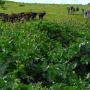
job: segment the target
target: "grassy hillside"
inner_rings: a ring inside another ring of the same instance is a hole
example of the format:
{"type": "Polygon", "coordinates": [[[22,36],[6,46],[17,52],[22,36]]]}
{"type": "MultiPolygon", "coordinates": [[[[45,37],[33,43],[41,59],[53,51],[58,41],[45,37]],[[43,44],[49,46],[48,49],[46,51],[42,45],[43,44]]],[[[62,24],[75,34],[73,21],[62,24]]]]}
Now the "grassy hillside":
{"type": "MultiPolygon", "coordinates": [[[[7,9],[3,10],[4,9],[0,8],[0,12],[9,13],[9,14],[12,13],[24,12],[33,11],[37,12],[46,11],[47,13],[46,17],[45,15],[45,20],[55,21],[59,22],[63,20],[63,21],[66,20],[70,19],[73,18],[71,19],[83,20],[83,18],[82,11],[80,10],[81,11],[75,14],[77,15],[67,15],[67,6],[71,6],[69,5],[62,5],[48,4],[31,4],[25,3],[24,6],[20,7],[20,3],[10,2],[6,2],[5,7],[7,9]]],[[[85,6],[81,5],[75,5],[73,6],[78,6],[80,9],[84,9],[82,8],[86,9],[90,9],[90,6],[88,5],[83,5],[85,6]]]]}

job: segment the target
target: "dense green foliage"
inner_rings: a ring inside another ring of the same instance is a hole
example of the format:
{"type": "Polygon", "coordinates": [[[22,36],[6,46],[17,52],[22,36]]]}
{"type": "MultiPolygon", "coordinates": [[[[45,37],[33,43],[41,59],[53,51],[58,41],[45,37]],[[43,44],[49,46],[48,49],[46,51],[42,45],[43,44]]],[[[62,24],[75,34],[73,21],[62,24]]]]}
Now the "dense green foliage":
{"type": "MultiPolygon", "coordinates": [[[[85,71],[80,71],[80,77],[78,78],[77,74],[73,70],[78,62],[78,61],[83,64],[90,63],[90,55],[87,54],[90,53],[90,22],[88,21],[83,22],[79,22],[76,20],[69,20],[69,23],[67,22],[54,23],[47,21],[34,21],[22,23],[14,23],[16,24],[6,23],[0,22],[0,90],[89,90],[90,88],[90,74],[85,71]],[[72,63],[71,61],[74,56],[79,52],[80,54],[80,50],[87,52],[84,56],[83,54],[80,59],[76,59],[76,61],[72,63]]],[[[84,69],[84,66],[80,68],[84,69]]]]}
{"type": "Polygon", "coordinates": [[[0,0],[0,5],[4,10],[4,6],[5,2],[4,0],[0,0]]]}

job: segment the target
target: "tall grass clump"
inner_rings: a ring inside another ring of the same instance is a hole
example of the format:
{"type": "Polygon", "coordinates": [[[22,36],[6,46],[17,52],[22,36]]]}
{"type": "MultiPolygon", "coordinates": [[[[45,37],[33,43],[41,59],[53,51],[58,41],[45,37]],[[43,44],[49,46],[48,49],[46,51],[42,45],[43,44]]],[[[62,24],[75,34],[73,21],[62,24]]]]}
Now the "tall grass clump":
{"type": "MultiPolygon", "coordinates": [[[[50,90],[89,90],[90,88],[90,77],[88,72],[87,74],[87,70],[85,71],[82,70],[78,73],[75,72],[74,69],[79,63],[80,65],[90,63],[90,34],[90,29],[88,23],[87,25],[86,23],[84,27],[80,26],[77,26],[72,20],[71,22],[55,23],[47,21],[30,21],[32,22],[19,23],[15,23],[13,24],[0,22],[0,90],[50,90]],[[86,52],[83,55],[82,52],[86,52]],[[79,57],[75,59],[73,57],[79,57]]],[[[85,67],[80,66],[83,70],[85,67]]]]}

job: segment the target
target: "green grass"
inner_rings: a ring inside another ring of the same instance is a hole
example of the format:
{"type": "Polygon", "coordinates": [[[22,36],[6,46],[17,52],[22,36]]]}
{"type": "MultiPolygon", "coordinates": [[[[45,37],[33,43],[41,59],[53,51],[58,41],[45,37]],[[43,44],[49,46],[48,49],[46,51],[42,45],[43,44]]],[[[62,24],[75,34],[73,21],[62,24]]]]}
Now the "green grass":
{"type": "Polygon", "coordinates": [[[61,21],[65,21],[71,19],[76,19],[79,21],[83,20],[81,21],[85,20],[83,17],[81,10],[82,8],[89,9],[90,9],[90,6],[88,5],[83,5],[85,6],[81,5],[75,5],[73,6],[77,6],[81,9],[80,10],[76,15],[68,15],[67,12],[67,6],[71,6],[70,5],[58,4],[31,4],[27,3],[23,4],[26,5],[22,7],[18,6],[20,5],[20,3],[12,2],[6,2],[5,7],[6,9],[5,10],[1,8],[0,7],[0,12],[9,13],[9,14],[12,13],[27,12],[32,11],[39,12],[46,11],[47,14],[44,19],[47,20],[59,22],[61,21]]]}

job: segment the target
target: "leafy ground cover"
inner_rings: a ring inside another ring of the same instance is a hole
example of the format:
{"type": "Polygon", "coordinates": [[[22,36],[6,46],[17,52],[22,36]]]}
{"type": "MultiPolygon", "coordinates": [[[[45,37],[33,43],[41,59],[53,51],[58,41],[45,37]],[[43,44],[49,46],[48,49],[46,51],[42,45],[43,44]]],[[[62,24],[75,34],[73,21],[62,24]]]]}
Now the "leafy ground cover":
{"type": "Polygon", "coordinates": [[[90,28],[89,26],[90,22],[88,21],[81,23],[77,21],[80,25],[76,24],[75,25],[76,21],[72,20],[67,23],[68,22],[55,23],[47,21],[34,21],[22,23],[14,23],[16,24],[6,23],[0,22],[0,86],[1,90],[61,90],[59,89],[66,90],[88,90],[90,89],[89,78],[90,80],[89,71],[85,65],[89,65],[90,61],[90,28]],[[79,65],[81,65],[78,72],[76,68],[75,67],[79,65]]]}

